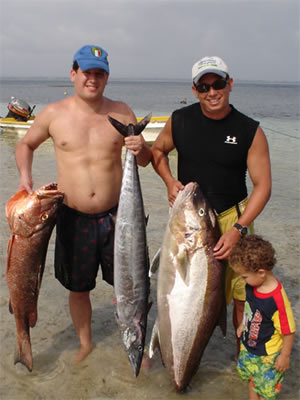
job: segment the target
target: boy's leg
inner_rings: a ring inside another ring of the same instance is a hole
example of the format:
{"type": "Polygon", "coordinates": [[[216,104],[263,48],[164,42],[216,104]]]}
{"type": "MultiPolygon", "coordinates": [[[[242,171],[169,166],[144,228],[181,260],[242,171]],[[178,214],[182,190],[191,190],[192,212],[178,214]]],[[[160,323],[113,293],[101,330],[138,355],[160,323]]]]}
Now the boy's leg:
{"type": "Polygon", "coordinates": [[[253,389],[253,387],[251,381],[248,381],[248,390],[249,400],[264,400],[264,398],[258,395],[253,389]]]}

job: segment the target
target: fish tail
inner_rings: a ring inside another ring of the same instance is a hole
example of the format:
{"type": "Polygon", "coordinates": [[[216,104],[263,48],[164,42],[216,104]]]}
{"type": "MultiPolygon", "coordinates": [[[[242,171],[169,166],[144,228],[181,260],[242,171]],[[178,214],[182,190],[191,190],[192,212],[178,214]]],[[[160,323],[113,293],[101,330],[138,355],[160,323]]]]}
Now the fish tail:
{"type": "Polygon", "coordinates": [[[149,122],[150,122],[152,114],[150,112],[145,118],[135,125],[133,124],[125,125],[119,121],[109,116],[108,117],[108,118],[110,122],[118,131],[121,134],[125,137],[133,135],[139,135],[144,129],[149,122]]]}
{"type": "Polygon", "coordinates": [[[17,340],[14,360],[14,364],[21,363],[31,372],[33,367],[32,352],[29,327],[29,322],[26,318],[25,320],[21,319],[16,319],[17,335],[17,340]]]}
{"type": "Polygon", "coordinates": [[[14,364],[21,363],[25,366],[26,366],[29,371],[32,372],[33,364],[32,355],[31,344],[29,335],[23,335],[22,339],[18,338],[16,347],[14,360],[14,364]]]}

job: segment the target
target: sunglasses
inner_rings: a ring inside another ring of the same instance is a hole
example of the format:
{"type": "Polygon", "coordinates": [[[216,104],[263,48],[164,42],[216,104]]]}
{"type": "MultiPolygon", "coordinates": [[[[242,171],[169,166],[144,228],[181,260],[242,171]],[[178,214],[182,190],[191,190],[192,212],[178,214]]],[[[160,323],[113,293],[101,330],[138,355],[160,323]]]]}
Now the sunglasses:
{"type": "Polygon", "coordinates": [[[216,90],[221,90],[225,88],[228,82],[228,80],[226,79],[217,79],[217,80],[212,83],[213,84],[204,83],[197,85],[195,85],[196,90],[200,93],[208,93],[211,87],[216,90]]]}

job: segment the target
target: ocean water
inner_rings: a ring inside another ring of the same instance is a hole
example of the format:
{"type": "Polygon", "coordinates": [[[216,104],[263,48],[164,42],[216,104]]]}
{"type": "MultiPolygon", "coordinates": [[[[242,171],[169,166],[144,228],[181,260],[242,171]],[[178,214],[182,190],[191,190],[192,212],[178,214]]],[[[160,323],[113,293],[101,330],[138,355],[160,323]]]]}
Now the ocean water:
{"type": "MultiPolygon", "coordinates": [[[[190,81],[136,80],[118,80],[110,79],[105,90],[105,95],[110,98],[126,102],[133,110],[138,118],[150,112],[155,116],[169,115],[176,109],[192,103],[196,101],[192,92],[190,81]]],[[[279,120],[299,121],[300,115],[300,84],[256,82],[236,82],[231,95],[231,101],[239,110],[256,119],[272,118],[279,120]]],[[[0,115],[5,116],[7,112],[7,106],[12,96],[26,100],[31,106],[36,105],[35,114],[42,109],[46,104],[57,101],[73,93],[72,83],[67,79],[25,79],[18,78],[14,79],[0,79],[0,115]]]]}
{"type": "MultiPolygon", "coordinates": [[[[5,281],[6,250],[10,234],[4,211],[6,202],[18,188],[18,174],[14,158],[15,147],[20,138],[11,134],[1,134],[0,139],[1,183],[0,204],[0,351],[0,398],[4,400],[72,400],[138,400],[179,399],[157,354],[151,370],[142,370],[138,378],[134,378],[127,358],[122,346],[118,328],[114,318],[113,289],[99,278],[96,287],[92,292],[93,315],[92,326],[95,349],[80,366],[73,366],[72,359],[78,343],[68,309],[68,292],[55,280],[53,270],[54,234],[51,238],[39,300],[37,325],[31,332],[34,366],[33,373],[28,373],[21,364],[14,365],[15,329],[14,317],[8,312],[9,297],[5,281]]],[[[255,230],[271,241],[277,253],[276,275],[281,279],[291,302],[298,330],[291,359],[291,368],[287,371],[280,400],[295,400],[299,398],[300,313],[299,284],[300,234],[299,195],[300,181],[300,85],[275,84],[260,82],[236,82],[231,96],[231,103],[239,110],[260,121],[268,139],[272,165],[273,189],[271,198],[264,210],[255,222],[255,230]]],[[[234,333],[231,322],[231,307],[228,311],[228,332],[225,340],[217,327],[209,343],[196,373],[184,398],[202,400],[247,400],[247,384],[239,379],[232,357],[235,349],[234,333]]],[[[110,80],[105,92],[106,96],[129,104],[137,116],[142,117],[151,111],[154,116],[169,115],[173,110],[195,102],[189,81],[144,81],[110,80]]],[[[32,106],[36,104],[36,113],[45,105],[72,94],[73,90],[70,81],[62,79],[7,79],[0,82],[0,115],[5,116],[11,96],[22,98],[32,106]]],[[[160,246],[168,214],[167,194],[164,184],[150,165],[139,169],[146,212],[149,216],[147,235],[150,257],[154,255],[160,246]]],[[[34,152],[33,176],[36,187],[56,179],[55,158],[51,141],[47,141],[34,152]]],[[[153,325],[156,317],[156,276],[152,276],[151,282],[153,305],[149,313],[146,346],[147,351],[153,325]]],[[[170,154],[171,171],[176,172],[176,154],[170,154]]]]}

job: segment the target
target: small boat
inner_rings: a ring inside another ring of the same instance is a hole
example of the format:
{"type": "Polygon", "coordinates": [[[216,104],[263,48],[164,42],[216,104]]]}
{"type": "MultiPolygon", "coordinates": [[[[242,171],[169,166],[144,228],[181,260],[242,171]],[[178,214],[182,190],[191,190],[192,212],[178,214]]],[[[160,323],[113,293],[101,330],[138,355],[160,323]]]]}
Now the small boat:
{"type": "Polygon", "coordinates": [[[15,133],[18,135],[24,135],[32,124],[35,117],[32,113],[35,107],[36,106],[30,107],[28,103],[23,100],[12,97],[10,102],[8,105],[8,113],[6,117],[0,118],[0,129],[1,133],[15,133]]]}
{"type": "MultiPolygon", "coordinates": [[[[167,116],[160,116],[156,117],[152,117],[150,121],[144,130],[143,133],[144,138],[147,143],[152,145],[155,141],[158,135],[162,129],[165,125],[169,117],[167,116]]],[[[143,118],[138,116],[137,121],[139,122],[143,118]]]]}
{"type": "MultiPolygon", "coordinates": [[[[32,113],[35,107],[34,105],[32,108],[23,100],[12,97],[11,101],[8,105],[9,112],[6,117],[0,119],[0,133],[13,133],[19,136],[24,136],[34,121],[35,117],[32,113]]],[[[148,144],[153,144],[156,138],[164,126],[167,121],[169,117],[167,116],[159,116],[155,117],[152,117],[150,121],[143,132],[143,136],[148,144]]],[[[142,116],[137,118],[138,121],[142,120],[142,116]]]]}

